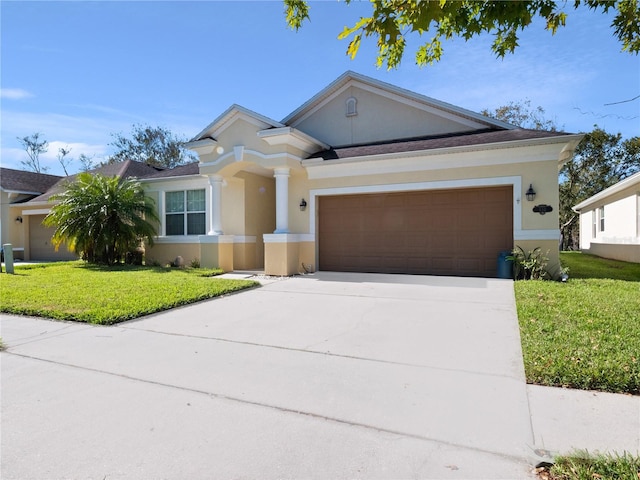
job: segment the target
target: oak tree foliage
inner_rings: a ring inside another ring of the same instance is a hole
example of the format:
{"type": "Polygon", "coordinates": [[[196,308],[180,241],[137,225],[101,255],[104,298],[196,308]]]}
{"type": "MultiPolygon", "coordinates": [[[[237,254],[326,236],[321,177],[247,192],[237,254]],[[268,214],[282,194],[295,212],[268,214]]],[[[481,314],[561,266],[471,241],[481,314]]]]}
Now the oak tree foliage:
{"type": "Polygon", "coordinates": [[[148,125],[133,125],[130,139],[121,133],[111,135],[115,139],[109,144],[115,149],[115,153],[107,159],[109,164],[121,161],[132,160],[163,168],[170,168],[197,160],[195,156],[184,147],[186,140],[177,136],[168,129],[161,127],[152,127],[148,125]]]}
{"type": "MultiPolygon", "coordinates": [[[[439,61],[443,53],[443,41],[458,37],[468,40],[484,34],[493,35],[491,50],[499,57],[514,52],[518,44],[520,32],[531,25],[534,20],[543,19],[546,29],[552,34],[566,25],[569,9],[585,6],[594,12],[605,13],[614,12],[611,27],[616,38],[620,41],[623,51],[637,54],[640,50],[640,11],[637,0],[576,0],[572,2],[548,0],[510,1],[466,0],[370,0],[372,11],[370,17],[363,17],[354,25],[345,28],[339,35],[338,39],[350,39],[347,49],[347,55],[354,59],[364,37],[373,37],[377,42],[378,49],[377,66],[386,65],[389,70],[398,67],[405,52],[407,38],[411,35],[428,36],[428,40],[421,45],[415,54],[416,64],[423,66],[439,61]]],[[[310,8],[307,0],[284,0],[286,20],[291,29],[299,30],[310,17],[310,8]]],[[[352,0],[343,0],[348,5],[352,0]]]]}

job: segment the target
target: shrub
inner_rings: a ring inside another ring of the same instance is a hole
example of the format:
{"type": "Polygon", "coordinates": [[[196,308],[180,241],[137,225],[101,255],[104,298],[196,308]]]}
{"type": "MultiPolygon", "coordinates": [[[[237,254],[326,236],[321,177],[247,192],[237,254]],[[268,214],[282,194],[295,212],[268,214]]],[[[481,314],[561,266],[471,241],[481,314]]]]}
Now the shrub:
{"type": "Polygon", "coordinates": [[[513,262],[514,270],[514,278],[517,280],[537,280],[550,278],[547,271],[548,257],[542,253],[540,247],[537,247],[533,250],[527,252],[518,245],[512,250],[512,255],[506,258],[513,262]]]}

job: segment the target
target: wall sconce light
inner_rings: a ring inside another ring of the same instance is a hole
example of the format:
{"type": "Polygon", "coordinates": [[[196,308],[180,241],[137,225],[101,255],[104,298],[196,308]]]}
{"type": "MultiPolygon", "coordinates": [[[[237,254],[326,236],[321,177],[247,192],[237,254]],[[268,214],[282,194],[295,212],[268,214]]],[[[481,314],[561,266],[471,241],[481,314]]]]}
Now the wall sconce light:
{"type": "Polygon", "coordinates": [[[307,206],[307,203],[303,197],[299,205],[300,209],[300,211],[305,211],[307,206]]]}
{"type": "Polygon", "coordinates": [[[532,186],[532,184],[531,183],[528,189],[525,194],[528,201],[532,201],[535,199],[536,193],[534,190],[532,186]]]}
{"type": "Polygon", "coordinates": [[[15,220],[16,223],[23,223],[23,218],[20,216],[18,216],[15,220]]]}
{"type": "Polygon", "coordinates": [[[543,204],[541,204],[534,207],[533,208],[533,212],[540,213],[538,214],[544,215],[548,212],[554,211],[553,210],[552,206],[543,204]]]}

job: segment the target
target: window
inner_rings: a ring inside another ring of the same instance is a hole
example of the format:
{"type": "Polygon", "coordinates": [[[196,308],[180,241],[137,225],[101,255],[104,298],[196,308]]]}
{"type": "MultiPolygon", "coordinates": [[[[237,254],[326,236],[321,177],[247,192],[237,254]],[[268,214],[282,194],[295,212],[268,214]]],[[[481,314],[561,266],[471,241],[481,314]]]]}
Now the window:
{"type": "Polygon", "coordinates": [[[598,212],[600,232],[604,232],[605,228],[605,215],[604,206],[600,207],[599,206],[598,212]]]}
{"type": "Polygon", "coordinates": [[[356,116],[357,114],[357,99],[353,97],[351,97],[346,100],[346,115],[347,117],[352,116],[356,116]]]}
{"type": "Polygon", "coordinates": [[[205,189],[194,190],[166,192],[165,196],[166,214],[165,218],[166,224],[166,235],[202,235],[206,233],[205,206],[205,189]]]}
{"type": "Polygon", "coordinates": [[[592,213],[592,238],[596,238],[597,232],[597,214],[595,210],[593,210],[592,213]]]}

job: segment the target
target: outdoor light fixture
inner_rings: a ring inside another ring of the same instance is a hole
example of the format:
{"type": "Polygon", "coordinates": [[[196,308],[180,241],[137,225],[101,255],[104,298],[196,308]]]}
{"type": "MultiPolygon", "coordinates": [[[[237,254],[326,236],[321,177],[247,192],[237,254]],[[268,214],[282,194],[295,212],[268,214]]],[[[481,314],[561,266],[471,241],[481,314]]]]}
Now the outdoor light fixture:
{"type": "Polygon", "coordinates": [[[532,186],[532,184],[531,183],[528,189],[525,194],[528,201],[532,201],[535,199],[536,193],[534,190],[532,186]]]}
{"type": "Polygon", "coordinates": [[[554,211],[553,210],[552,206],[543,204],[541,204],[534,207],[533,208],[533,212],[540,213],[538,214],[544,215],[548,212],[554,211]]]}
{"type": "Polygon", "coordinates": [[[15,220],[16,223],[23,223],[23,218],[20,216],[18,216],[15,220]]]}
{"type": "Polygon", "coordinates": [[[299,205],[300,209],[300,211],[305,211],[307,206],[307,203],[303,197],[299,205]]]}

